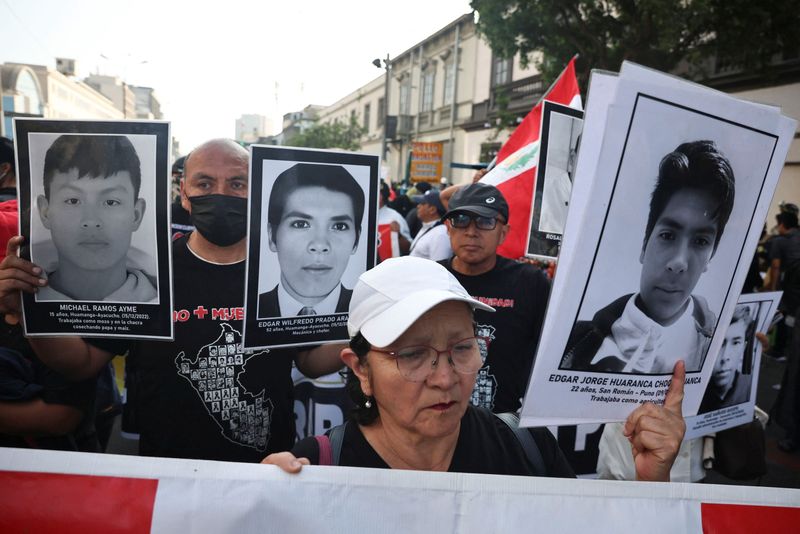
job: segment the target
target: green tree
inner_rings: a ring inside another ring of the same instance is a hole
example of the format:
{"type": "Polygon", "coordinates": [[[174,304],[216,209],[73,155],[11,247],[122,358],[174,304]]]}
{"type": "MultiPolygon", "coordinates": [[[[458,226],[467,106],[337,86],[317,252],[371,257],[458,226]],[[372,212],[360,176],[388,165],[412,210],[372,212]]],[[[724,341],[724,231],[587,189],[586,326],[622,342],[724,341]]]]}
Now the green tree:
{"type": "Polygon", "coordinates": [[[740,65],[749,71],[768,72],[769,63],[778,54],[797,54],[800,37],[800,0],[486,0],[471,0],[471,7],[479,13],[478,29],[499,56],[509,58],[519,51],[524,66],[531,58],[547,80],[553,80],[573,55],[580,54],[576,67],[581,87],[585,88],[590,70],[596,68],[618,71],[623,59],[664,71],[672,71],[684,60],[690,76],[702,80],[707,74],[705,60],[711,57],[728,64],[740,65]]]}
{"type": "Polygon", "coordinates": [[[337,120],[327,123],[317,123],[303,132],[292,138],[289,142],[292,146],[316,148],[339,148],[347,150],[357,150],[361,148],[360,139],[366,131],[359,123],[355,116],[351,116],[349,122],[345,123],[337,120]]]}

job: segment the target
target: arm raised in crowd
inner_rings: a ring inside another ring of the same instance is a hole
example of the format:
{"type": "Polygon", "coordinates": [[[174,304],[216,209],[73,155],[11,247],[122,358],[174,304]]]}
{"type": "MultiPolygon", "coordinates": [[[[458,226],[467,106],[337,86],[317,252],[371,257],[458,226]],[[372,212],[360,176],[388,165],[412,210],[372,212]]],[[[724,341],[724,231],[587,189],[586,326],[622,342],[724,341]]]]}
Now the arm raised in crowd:
{"type": "MultiPolygon", "coordinates": [[[[79,380],[94,376],[114,355],[91,345],[79,337],[52,337],[50,338],[29,338],[30,344],[43,363],[72,380],[79,380]]],[[[14,324],[18,323],[21,312],[20,291],[35,293],[39,287],[46,286],[47,280],[41,277],[42,269],[34,264],[19,257],[17,251],[24,241],[24,237],[16,236],[7,243],[7,255],[0,264],[0,313],[5,314],[7,323],[14,324]]]]}
{"type": "Polygon", "coordinates": [[[306,376],[310,378],[315,378],[336,372],[344,366],[340,355],[342,350],[348,346],[344,344],[326,344],[317,346],[305,351],[300,351],[295,359],[295,363],[298,369],[306,376]]]}

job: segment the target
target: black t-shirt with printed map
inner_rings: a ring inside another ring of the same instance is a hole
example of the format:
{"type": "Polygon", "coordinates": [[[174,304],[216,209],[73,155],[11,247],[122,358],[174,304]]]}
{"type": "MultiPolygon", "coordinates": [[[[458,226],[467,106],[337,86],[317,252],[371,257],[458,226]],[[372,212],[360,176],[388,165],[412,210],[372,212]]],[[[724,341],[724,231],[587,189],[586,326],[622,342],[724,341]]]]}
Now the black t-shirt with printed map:
{"type": "Polygon", "coordinates": [[[497,413],[518,411],[526,389],[540,335],[550,288],[549,281],[544,273],[531,265],[514,261],[498,256],[496,266],[487,273],[471,276],[458,273],[452,268],[452,259],[440,262],[455,276],[471,296],[495,308],[495,313],[478,310],[474,314],[478,335],[484,339],[486,347],[482,345],[483,368],[478,373],[471,403],[497,413]]]}
{"type": "Polygon", "coordinates": [[[98,339],[89,340],[92,344],[114,353],[124,352],[128,345],[136,382],[136,414],[140,436],[140,455],[250,462],[260,461],[269,453],[288,450],[295,441],[291,370],[295,352],[291,350],[260,350],[243,352],[241,344],[245,271],[245,261],[224,266],[202,261],[188,249],[185,236],[173,242],[175,342],[143,341],[133,343],[98,339]]]}

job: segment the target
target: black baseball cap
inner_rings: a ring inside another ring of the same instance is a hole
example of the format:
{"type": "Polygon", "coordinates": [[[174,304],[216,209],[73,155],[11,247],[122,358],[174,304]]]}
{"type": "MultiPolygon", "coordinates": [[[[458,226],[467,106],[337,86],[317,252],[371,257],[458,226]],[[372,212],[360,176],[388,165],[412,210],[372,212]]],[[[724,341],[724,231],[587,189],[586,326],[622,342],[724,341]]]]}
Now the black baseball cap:
{"type": "Polygon", "coordinates": [[[489,217],[495,217],[500,214],[506,222],[508,219],[508,215],[509,211],[507,202],[502,194],[496,187],[486,184],[478,182],[466,186],[459,189],[451,198],[449,202],[449,209],[444,217],[448,217],[453,214],[463,212],[472,213],[480,216],[489,217]]]}

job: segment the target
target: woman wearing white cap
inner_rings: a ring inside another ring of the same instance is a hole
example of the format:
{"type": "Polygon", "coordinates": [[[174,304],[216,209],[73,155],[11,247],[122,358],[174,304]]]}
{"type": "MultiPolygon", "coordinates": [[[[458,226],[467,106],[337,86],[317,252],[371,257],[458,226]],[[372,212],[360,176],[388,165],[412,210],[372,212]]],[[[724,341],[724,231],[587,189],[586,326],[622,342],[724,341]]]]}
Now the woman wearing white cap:
{"type": "MultiPolygon", "coordinates": [[[[494,310],[469,296],[455,278],[443,267],[432,261],[410,257],[389,259],[360,277],[351,297],[348,328],[351,339],[349,348],[342,350],[341,358],[350,369],[347,388],[357,405],[351,421],[329,432],[330,437],[308,438],[297,443],[291,452],[271,454],[264,461],[294,473],[309,463],[419,470],[570,477],[575,476],[551,434],[545,429],[518,430],[491,412],[469,405],[476,374],[482,365],[479,344],[474,332],[472,309],[494,310]]],[[[669,480],[669,470],[677,453],[685,427],[680,410],[683,394],[683,365],[679,365],[664,407],[645,404],[633,412],[626,423],[640,480],[669,480]]]]}

